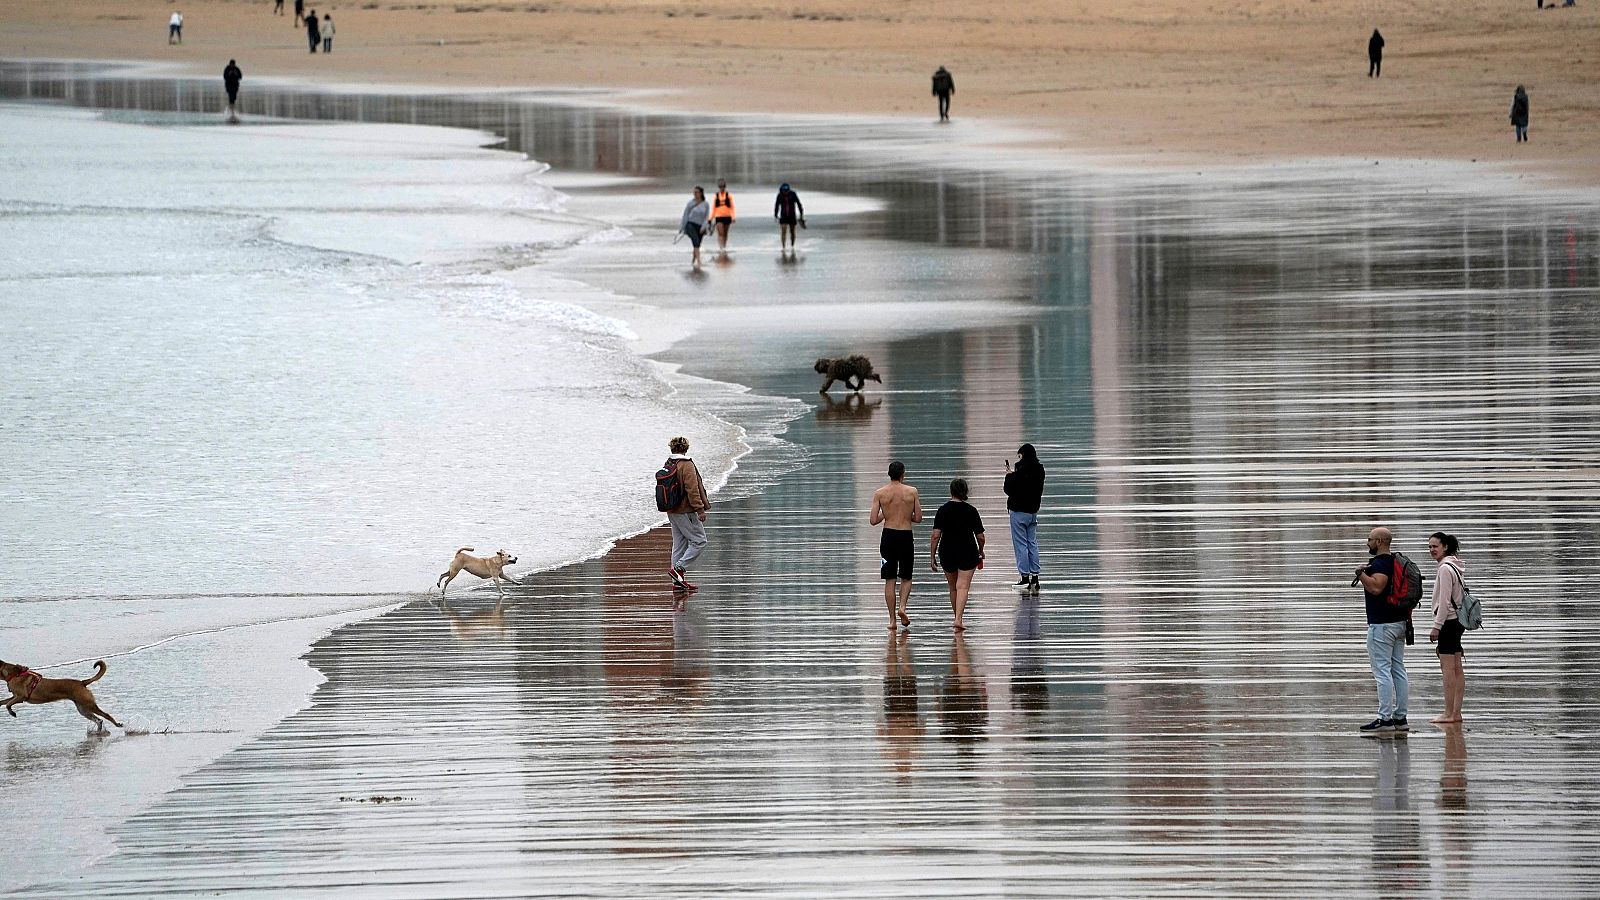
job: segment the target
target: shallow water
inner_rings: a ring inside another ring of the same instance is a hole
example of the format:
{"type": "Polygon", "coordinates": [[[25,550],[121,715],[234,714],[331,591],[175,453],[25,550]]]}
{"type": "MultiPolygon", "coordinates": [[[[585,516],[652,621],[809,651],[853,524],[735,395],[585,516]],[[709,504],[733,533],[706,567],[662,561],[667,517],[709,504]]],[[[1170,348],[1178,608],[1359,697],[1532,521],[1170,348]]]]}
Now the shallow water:
{"type": "MultiPolygon", "coordinates": [[[[430,97],[410,107],[422,120],[481,125],[498,111],[534,157],[638,179],[570,188],[570,213],[623,225],[633,236],[556,253],[553,271],[699,322],[700,330],[663,354],[690,372],[813,404],[729,486],[750,497],[715,509],[701,592],[677,609],[665,587],[663,534],[652,531],[599,560],[541,575],[502,608],[478,595],[441,606],[415,603],[321,640],[309,660],[329,678],[308,709],[193,775],[159,804],[115,830],[118,853],[48,894],[362,891],[378,896],[687,895],[987,896],[1434,893],[1584,895],[1595,874],[1596,594],[1600,457],[1597,211],[1580,198],[1526,197],[1348,173],[1229,173],[1228,183],[899,165],[871,147],[903,138],[888,132],[799,134],[771,125],[430,97]],[[1346,585],[1372,524],[1393,526],[1398,547],[1426,564],[1423,537],[1436,528],[1458,534],[1489,625],[1468,637],[1466,727],[1433,729],[1439,679],[1425,645],[1411,649],[1413,735],[1378,741],[1353,732],[1373,714],[1358,595],[1346,585]],[[889,458],[903,458],[931,507],[952,475],[969,476],[992,538],[962,639],[950,635],[941,590],[919,572],[909,638],[887,636],[865,503],[889,458]],[[691,280],[654,209],[630,202],[712,174],[705,147],[752,198],[776,166],[801,189],[863,198],[842,215],[819,206],[796,258],[783,258],[757,214],[736,228],[733,260],[691,280]],[[1045,588],[1037,602],[1010,589],[1000,466],[1023,439],[1037,444],[1050,475],[1042,524],[1045,588]],[[817,399],[809,359],[847,350],[870,354],[886,379],[862,400],[817,399]]],[[[400,99],[281,96],[285,108],[406,110],[400,99]]],[[[737,421],[738,395],[696,399],[737,421]]]]}

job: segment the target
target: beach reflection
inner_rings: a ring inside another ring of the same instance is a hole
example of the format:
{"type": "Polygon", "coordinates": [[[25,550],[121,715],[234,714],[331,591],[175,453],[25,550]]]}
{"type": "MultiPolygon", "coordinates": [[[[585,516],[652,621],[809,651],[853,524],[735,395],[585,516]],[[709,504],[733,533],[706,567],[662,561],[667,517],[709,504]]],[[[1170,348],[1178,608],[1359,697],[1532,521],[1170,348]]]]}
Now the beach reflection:
{"type": "Polygon", "coordinates": [[[821,395],[821,404],[814,413],[818,423],[868,423],[884,401],[881,397],[868,400],[860,393],[852,393],[836,400],[832,395],[826,394],[821,395]]]}
{"type": "Polygon", "coordinates": [[[949,655],[949,667],[941,683],[938,707],[941,739],[951,743],[957,751],[957,761],[964,769],[975,765],[973,755],[978,745],[987,740],[989,717],[987,687],[982,673],[974,664],[971,652],[964,637],[957,633],[952,639],[949,655]]]}
{"type": "Polygon", "coordinates": [[[1377,884],[1383,885],[1384,891],[1395,896],[1411,896],[1428,882],[1429,863],[1422,840],[1422,829],[1419,811],[1413,808],[1410,792],[1410,742],[1406,737],[1376,739],[1378,754],[1372,790],[1372,831],[1371,870],[1377,884]]]}
{"type": "Polygon", "coordinates": [[[922,721],[917,677],[910,649],[910,635],[905,630],[888,634],[886,641],[882,692],[883,720],[877,731],[881,744],[882,754],[902,777],[909,775],[913,769],[925,731],[922,721]]]}

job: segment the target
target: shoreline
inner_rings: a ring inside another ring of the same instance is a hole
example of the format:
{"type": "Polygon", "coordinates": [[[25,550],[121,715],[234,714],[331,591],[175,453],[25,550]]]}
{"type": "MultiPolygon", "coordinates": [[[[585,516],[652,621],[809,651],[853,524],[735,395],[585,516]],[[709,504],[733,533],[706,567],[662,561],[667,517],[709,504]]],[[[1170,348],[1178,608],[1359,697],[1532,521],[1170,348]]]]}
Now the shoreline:
{"type": "Polygon", "coordinates": [[[957,79],[955,128],[1026,127],[1046,149],[1146,166],[1270,164],[1309,157],[1504,163],[1587,187],[1600,184],[1600,156],[1592,142],[1600,80],[1586,56],[1600,40],[1600,12],[1589,6],[1535,11],[1478,0],[1452,4],[1429,0],[1378,16],[1356,0],[1329,0],[1312,8],[1276,0],[1224,0],[1205,9],[1119,9],[1085,4],[1063,8],[1010,0],[979,10],[943,3],[914,18],[887,1],[794,10],[711,0],[684,9],[632,0],[597,9],[553,1],[528,7],[431,3],[333,9],[340,23],[338,52],[307,58],[298,32],[262,5],[200,0],[188,5],[186,45],[167,47],[163,22],[145,22],[109,0],[95,0],[63,9],[35,0],[14,3],[14,26],[0,37],[0,56],[173,62],[210,78],[230,56],[240,58],[247,77],[303,77],[316,82],[378,82],[453,89],[560,90],[603,88],[630,93],[648,108],[666,111],[885,115],[926,122],[933,117],[925,80],[937,63],[949,64],[957,79]],[[1533,143],[1517,147],[1502,114],[1517,83],[1527,83],[1534,100],[1533,143]],[[1365,38],[1376,23],[1389,35],[1384,78],[1365,78],[1365,38]]]}

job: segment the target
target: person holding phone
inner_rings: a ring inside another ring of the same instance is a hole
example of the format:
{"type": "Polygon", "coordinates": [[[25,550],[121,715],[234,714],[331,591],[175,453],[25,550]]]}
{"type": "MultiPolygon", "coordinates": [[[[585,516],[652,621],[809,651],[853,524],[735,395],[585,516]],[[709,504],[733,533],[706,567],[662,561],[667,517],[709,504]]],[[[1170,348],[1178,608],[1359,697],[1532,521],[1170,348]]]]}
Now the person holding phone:
{"type": "Polygon", "coordinates": [[[1037,537],[1037,514],[1041,505],[1045,471],[1037,458],[1036,448],[1030,443],[1023,443],[1017,452],[1018,460],[1014,468],[1009,459],[1005,463],[1006,474],[1004,482],[1015,561],[1019,574],[1017,586],[1038,592],[1040,567],[1037,537]]]}
{"type": "Polygon", "coordinates": [[[977,510],[967,502],[969,491],[967,482],[957,477],[950,484],[950,500],[943,504],[936,513],[930,545],[931,566],[934,571],[943,570],[947,582],[953,615],[953,631],[964,631],[963,616],[974,572],[981,567],[984,556],[984,528],[977,510]]]}

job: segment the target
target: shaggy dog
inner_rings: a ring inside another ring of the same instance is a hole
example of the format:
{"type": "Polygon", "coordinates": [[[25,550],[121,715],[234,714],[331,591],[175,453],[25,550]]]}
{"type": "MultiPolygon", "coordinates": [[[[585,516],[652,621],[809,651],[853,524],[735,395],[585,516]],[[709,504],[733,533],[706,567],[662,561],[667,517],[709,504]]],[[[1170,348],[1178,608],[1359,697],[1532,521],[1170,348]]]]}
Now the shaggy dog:
{"type": "Polygon", "coordinates": [[[17,717],[13,707],[18,703],[42,704],[64,700],[72,700],[81,715],[95,725],[98,731],[106,732],[104,720],[122,729],[121,724],[99,707],[88,686],[101,678],[108,669],[103,661],[95,662],[97,673],[88,679],[46,678],[24,666],[0,661],[0,679],[4,680],[12,695],[2,702],[10,716],[17,717]]]}
{"type": "Polygon", "coordinates": [[[874,372],[871,361],[860,355],[852,355],[847,357],[835,359],[819,358],[814,365],[815,372],[826,375],[826,379],[819,392],[826,394],[836,380],[843,381],[850,390],[857,392],[861,391],[867,379],[881,384],[882,378],[874,372]]]}
{"type": "Polygon", "coordinates": [[[458,550],[453,558],[447,571],[440,574],[435,585],[441,589],[441,598],[443,598],[448,585],[463,569],[480,578],[493,580],[497,591],[503,598],[504,594],[500,586],[501,580],[512,581],[503,572],[505,566],[516,563],[516,558],[508,555],[505,550],[498,550],[495,556],[481,558],[470,555],[466,552],[476,549],[472,547],[463,547],[458,550]]]}

